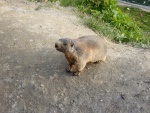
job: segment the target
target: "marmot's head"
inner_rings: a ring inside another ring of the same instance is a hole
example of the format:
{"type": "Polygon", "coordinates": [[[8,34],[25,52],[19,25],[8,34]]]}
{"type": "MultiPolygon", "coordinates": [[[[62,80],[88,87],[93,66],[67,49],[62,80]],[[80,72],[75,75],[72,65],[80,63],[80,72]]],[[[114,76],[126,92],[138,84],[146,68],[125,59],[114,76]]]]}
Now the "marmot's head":
{"type": "Polygon", "coordinates": [[[72,40],[67,38],[62,38],[64,39],[58,39],[60,40],[56,42],[55,45],[56,50],[57,50],[64,53],[67,52],[73,52],[74,50],[74,44],[72,40]]]}

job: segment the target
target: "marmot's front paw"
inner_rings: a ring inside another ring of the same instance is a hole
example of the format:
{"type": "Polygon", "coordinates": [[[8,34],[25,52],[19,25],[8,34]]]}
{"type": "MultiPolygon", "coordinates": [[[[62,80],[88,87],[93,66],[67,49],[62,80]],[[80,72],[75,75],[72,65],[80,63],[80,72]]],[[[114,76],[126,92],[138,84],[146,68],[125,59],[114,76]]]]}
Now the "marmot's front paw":
{"type": "Polygon", "coordinates": [[[80,74],[80,72],[75,72],[74,71],[73,76],[79,76],[80,74]]]}
{"type": "Polygon", "coordinates": [[[70,73],[71,72],[70,68],[66,68],[66,72],[70,73]]]}

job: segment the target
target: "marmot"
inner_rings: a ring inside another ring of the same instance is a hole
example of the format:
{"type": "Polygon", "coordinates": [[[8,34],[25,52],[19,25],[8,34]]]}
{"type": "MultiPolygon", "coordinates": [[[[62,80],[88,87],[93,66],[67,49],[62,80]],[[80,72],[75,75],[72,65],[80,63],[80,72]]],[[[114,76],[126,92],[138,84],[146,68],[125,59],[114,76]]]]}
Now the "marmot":
{"type": "Polygon", "coordinates": [[[55,43],[55,48],[60,52],[64,53],[67,60],[69,64],[69,69],[68,67],[67,72],[72,72],[74,76],[75,75],[79,75],[80,73],[84,68],[88,62],[91,62],[96,63],[100,61],[105,61],[107,53],[107,48],[106,43],[104,39],[97,36],[90,35],[88,36],[83,36],[76,39],[72,39],[66,38],[59,39],[59,41],[55,43]]]}

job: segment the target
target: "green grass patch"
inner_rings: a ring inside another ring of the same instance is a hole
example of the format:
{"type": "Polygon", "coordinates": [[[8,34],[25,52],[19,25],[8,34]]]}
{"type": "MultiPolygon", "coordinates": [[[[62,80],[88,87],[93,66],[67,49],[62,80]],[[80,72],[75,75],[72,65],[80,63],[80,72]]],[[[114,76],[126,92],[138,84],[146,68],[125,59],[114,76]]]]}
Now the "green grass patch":
{"type": "Polygon", "coordinates": [[[130,15],[135,22],[136,20],[136,24],[137,23],[139,27],[147,32],[148,30],[150,33],[150,12],[146,12],[140,9],[134,8],[133,7],[119,6],[120,9],[122,9],[122,11],[130,15]]]}
{"type": "Polygon", "coordinates": [[[77,7],[80,13],[80,17],[81,17],[85,20],[85,24],[95,31],[104,35],[108,37],[116,42],[123,43],[128,43],[136,46],[149,47],[150,47],[150,26],[149,28],[150,22],[150,13],[145,12],[135,8],[129,8],[125,7],[117,6],[117,2],[114,0],[49,0],[50,2],[54,2],[59,1],[62,6],[72,6],[77,7]]]}
{"type": "MultiPolygon", "coordinates": [[[[137,8],[134,8],[135,7],[119,6],[119,7],[122,11],[131,16],[130,16],[133,19],[133,21],[135,21],[139,27],[142,30],[142,37],[144,40],[143,41],[145,41],[144,44],[143,44],[144,46],[148,45],[147,46],[150,46],[150,12],[147,12],[137,8]],[[146,45],[144,45],[145,43],[146,45]]],[[[143,42],[142,43],[143,43],[143,42]]]]}

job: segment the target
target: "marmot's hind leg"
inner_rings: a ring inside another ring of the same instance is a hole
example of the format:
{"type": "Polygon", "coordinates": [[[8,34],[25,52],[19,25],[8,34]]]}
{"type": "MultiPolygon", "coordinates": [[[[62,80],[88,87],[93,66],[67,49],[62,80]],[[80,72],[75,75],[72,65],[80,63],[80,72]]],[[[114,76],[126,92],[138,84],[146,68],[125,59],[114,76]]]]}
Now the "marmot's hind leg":
{"type": "Polygon", "coordinates": [[[75,65],[74,64],[70,64],[68,68],[67,67],[66,72],[70,73],[75,71],[74,70],[75,65]]]}
{"type": "Polygon", "coordinates": [[[92,63],[97,64],[101,62],[101,60],[99,60],[92,63]]]}
{"type": "Polygon", "coordinates": [[[97,64],[101,62],[101,61],[105,61],[106,60],[106,56],[105,56],[100,60],[98,60],[92,63],[97,64]]]}

